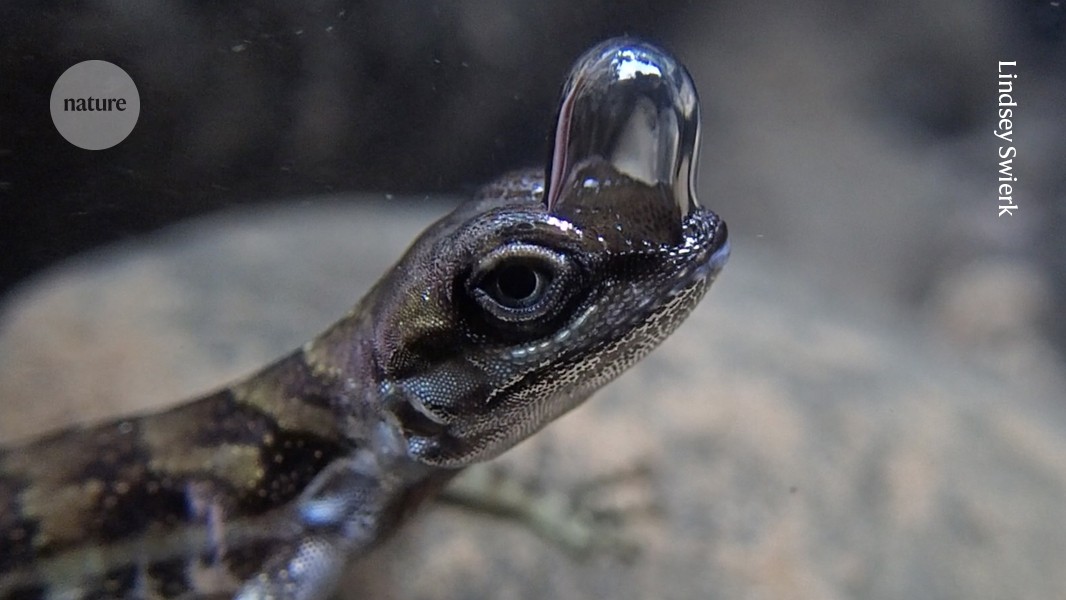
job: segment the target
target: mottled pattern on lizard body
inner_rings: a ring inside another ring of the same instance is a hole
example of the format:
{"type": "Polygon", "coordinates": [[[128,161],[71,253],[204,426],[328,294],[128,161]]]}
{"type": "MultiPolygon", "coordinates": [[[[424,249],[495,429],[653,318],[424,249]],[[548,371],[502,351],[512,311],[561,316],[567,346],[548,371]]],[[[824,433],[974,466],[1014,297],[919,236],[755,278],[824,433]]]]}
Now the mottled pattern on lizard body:
{"type": "Polygon", "coordinates": [[[691,186],[699,119],[695,91],[685,69],[659,49],[628,40],[612,40],[591,50],[579,61],[564,93],[549,172],[523,171],[506,176],[427,230],[346,317],[298,351],[238,384],[167,411],[59,432],[22,447],[0,451],[0,598],[325,598],[347,560],[373,547],[463,467],[498,455],[576,405],[650,351],[682,322],[706,291],[729,254],[724,222],[693,199],[691,186]]]}

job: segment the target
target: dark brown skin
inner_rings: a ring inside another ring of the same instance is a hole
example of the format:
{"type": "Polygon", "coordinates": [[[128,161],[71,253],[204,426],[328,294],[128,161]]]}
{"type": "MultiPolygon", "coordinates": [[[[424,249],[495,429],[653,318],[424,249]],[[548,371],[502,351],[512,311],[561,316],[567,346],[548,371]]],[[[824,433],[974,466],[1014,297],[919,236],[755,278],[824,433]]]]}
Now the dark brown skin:
{"type": "Polygon", "coordinates": [[[543,174],[529,171],[507,175],[422,234],[404,256],[348,315],[301,349],[241,383],[168,411],[60,433],[0,454],[0,599],[40,597],[61,589],[80,597],[152,597],[325,598],[347,559],[374,546],[463,467],[498,455],[575,406],[653,349],[683,321],[703,295],[729,255],[724,222],[695,202],[689,186],[696,148],[680,146],[699,123],[691,82],[677,63],[656,48],[615,39],[592,50],[576,67],[560,113],[574,115],[557,134],[554,188],[546,193],[543,174]],[[620,82],[608,67],[636,51],[670,75],[620,82]],[[632,123],[660,117],[655,140],[672,146],[635,152],[632,123]],[[593,149],[569,141],[592,131],[607,140],[593,149]],[[599,101],[610,101],[611,117],[598,123],[599,101]],[[620,106],[641,118],[615,123],[620,106]],[[679,128],[675,135],[661,136],[670,124],[679,128]]]}

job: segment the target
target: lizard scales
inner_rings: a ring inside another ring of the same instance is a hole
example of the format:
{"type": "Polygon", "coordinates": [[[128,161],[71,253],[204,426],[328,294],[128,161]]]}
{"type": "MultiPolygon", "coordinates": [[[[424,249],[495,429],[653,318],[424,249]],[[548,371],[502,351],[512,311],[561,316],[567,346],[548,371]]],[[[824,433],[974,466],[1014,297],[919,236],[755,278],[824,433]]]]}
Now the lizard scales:
{"type": "Polygon", "coordinates": [[[576,63],[564,88],[548,172],[521,171],[504,177],[425,231],[401,259],[342,320],[302,348],[239,383],[166,411],[57,432],[21,447],[0,450],[0,599],[73,598],[265,598],[317,600],[329,596],[346,561],[372,548],[463,467],[496,456],[572,408],[654,348],[689,315],[728,258],[725,222],[696,202],[693,191],[699,132],[699,105],[692,79],[678,61],[654,46],[628,39],[613,39],[592,48],[576,63]]]}

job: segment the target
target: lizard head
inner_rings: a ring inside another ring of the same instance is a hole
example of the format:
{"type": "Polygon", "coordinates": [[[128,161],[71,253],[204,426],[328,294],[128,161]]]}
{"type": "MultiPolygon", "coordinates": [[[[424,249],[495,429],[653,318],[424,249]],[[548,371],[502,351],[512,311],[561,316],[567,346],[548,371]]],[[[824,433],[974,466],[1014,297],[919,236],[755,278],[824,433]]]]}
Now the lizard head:
{"type": "Polygon", "coordinates": [[[372,294],[373,350],[386,408],[398,422],[411,458],[430,465],[457,467],[494,457],[575,406],[653,349],[679,325],[695,307],[728,257],[726,224],[696,202],[693,191],[699,122],[697,92],[682,65],[657,48],[628,40],[611,40],[591,50],[578,62],[564,90],[548,173],[518,172],[485,187],[476,198],[428,229],[372,294]]]}

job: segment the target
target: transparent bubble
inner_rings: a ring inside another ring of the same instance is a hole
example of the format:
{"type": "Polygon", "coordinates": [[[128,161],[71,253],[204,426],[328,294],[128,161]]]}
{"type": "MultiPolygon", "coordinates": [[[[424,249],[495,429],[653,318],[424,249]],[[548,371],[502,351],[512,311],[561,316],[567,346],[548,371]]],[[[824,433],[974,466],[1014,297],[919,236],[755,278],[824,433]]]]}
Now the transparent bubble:
{"type": "Polygon", "coordinates": [[[636,40],[616,38],[594,47],[578,60],[564,88],[555,134],[552,157],[546,179],[548,183],[547,208],[554,213],[564,209],[566,204],[590,197],[588,191],[609,183],[608,179],[624,179],[662,190],[682,217],[698,205],[693,193],[699,136],[699,102],[692,79],[680,62],[659,48],[636,40]]]}

